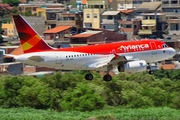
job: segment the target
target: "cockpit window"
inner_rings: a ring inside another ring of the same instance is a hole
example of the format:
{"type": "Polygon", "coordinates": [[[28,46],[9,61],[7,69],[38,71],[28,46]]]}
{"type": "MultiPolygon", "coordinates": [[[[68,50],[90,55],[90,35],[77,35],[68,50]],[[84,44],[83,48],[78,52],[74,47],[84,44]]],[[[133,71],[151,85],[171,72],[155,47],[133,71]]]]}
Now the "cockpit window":
{"type": "Polygon", "coordinates": [[[165,44],[161,46],[164,48],[167,48],[169,46],[165,44]]]}

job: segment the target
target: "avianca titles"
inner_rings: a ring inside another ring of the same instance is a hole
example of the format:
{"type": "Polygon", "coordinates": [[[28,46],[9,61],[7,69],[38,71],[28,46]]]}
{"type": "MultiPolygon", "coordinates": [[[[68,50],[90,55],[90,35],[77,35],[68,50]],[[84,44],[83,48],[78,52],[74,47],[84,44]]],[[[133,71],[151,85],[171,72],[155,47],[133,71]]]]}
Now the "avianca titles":
{"type": "MultiPolygon", "coordinates": [[[[173,57],[177,52],[172,48],[167,46],[164,42],[156,40],[143,40],[135,41],[121,42],[104,44],[96,45],[84,46],[71,48],[67,48],[55,49],[49,46],[33,29],[20,15],[13,15],[14,21],[17,29],[24,54],[16,56],[14,56],[15,60],[16,61],[28,64],[39,66],[47,67],[64,70],[86,70],[90,71],[85,75],[85,80],[92,80],[93,76],[90,72],[91,70],[102,71],[107,71],[107,74],[102,78],[106,81],[111,81],[112,77],[108,73],[112,70],[117,70],[120,72],[126,72],[133,73],[145,71],[149,63],[154,62],[161,61],[173,57]]],[[[150,74],[154,72],[151,69],[150,74]]]]}

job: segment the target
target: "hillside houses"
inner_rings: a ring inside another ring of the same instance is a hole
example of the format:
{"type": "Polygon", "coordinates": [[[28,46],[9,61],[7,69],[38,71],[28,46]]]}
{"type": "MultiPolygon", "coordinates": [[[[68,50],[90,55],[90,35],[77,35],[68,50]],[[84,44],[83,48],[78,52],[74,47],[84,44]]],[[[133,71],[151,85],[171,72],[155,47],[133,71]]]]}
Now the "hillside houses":
{"type": "MultiPolygon", "coordinates": [[[[180,0],[139,0],[71,0],[76,2],[78,6],[66,5],[67,0],[48,0],[47,2],[42,0],[40,1],[35,0],[28,3],[24,1],[18,6],[18,11],[24,12],[30,9],[32,13],[37,16],[31,16],[27,17],[23,16],[26,21],[32,26],[46,42],[56,48],[64,47],[77,46],[99,44],[108,43],[122,41],[130,41],[149,38],[152,39],[158,39],[165,40],[166,44],[175,48],[178,52],[180,49],[180,44],[179,40],[180,34],[180,0]]],[[[13,36],[17,36],[16,27],[15,29],[14,24],[12,18],[10,23],[2,23],[2,28],[5,30],[4,35],[9,37],[13,36]]],[[[8,62],[12,59],[5,56],[4,60],[8,62]]],[[[2,49],[2,54],[6,54],[6,50],[2,49]]],[[[29,71],[31,66],[27,66],[24,70],[28,69],[29,71]]],[[[16,38],[12,43],[12,45],[15,40],[18,41],[16,38]]],[[[6,68],[6,64],[2,67],[6,68]]],[[[1,56],[1,61],[4,59],[1,56]]],[[[33,68],[33,71],[38,71],[33,68]]],[[[19,69],[20,73],[22,69],[19,69]]]]}
{"type": "MultiPolygon", "coordinates": [[[[77,6],[75,7],[70,6],[66,6],[66,1],[63,2],[50,0],[48,2],[42,1],[36,2],[38,1],[32,1],[28,3],[22,2],[18,7],[19,11],[25,12],[26,10],[31,9],[32,13],[38,16],[33,19],[25,18],[28,22],[31,21],[30,24],[37,24],[32,27],[36,30],[39,27],[36,19],[40,17],[44,20],[38,20],[42,22],[43,29],[37,32],[42,36],[44,36],[43,32],[54,28],[58,26],[73,26],[77,28],[77,31],[68,37],[82,32],[79,32],[84,28],[89,28],[113,31],[117,33],[126,34],[128,40],[133,40],[137,38],[139,39],[148,38],[154,38],[151,36],[155,36],[158,38],[164,39],[163,36],[164,32],[169,33],[170,36],[175,35],[179,35],[179,31],[180,26],[179,21],[180,18],[178,6],[180,6],[180,0],[173,1],[167,0],[159,1],[161,0],[76,0],[77,6]]],[[[11,22],[11,25],[3,24],[3,29],[6,31],[5,36],[13,36],[17,35],[16,31],[11,22]]]]}
{"type": "MultiPolygon", "coordinates": [[[[114,41],[128,40],[129,41],[133,40],[150,38],[155,39],[163,39],[167,40],[172,39],[177,39],[177,37],[172,37],[175,35],[180,35],[180,14],[179,16],[180,9],[177,7],[180,7],[180,0],[173,0],[175,1],[167,0],[105,0],[71,0],[77,2],[76,6],[68,5],[64,4],[67,3],[67,0],[55,1],[56,0],[40,1],[34,1],[36,0],[27,3],[23,1],[18,7],[19,11],[25,12],[26,10],[31,9],[32,13],[37,15],[30,17],[24,17],[42,37],[47,40],[52,40],[54,43],[61,39],[68,41],[71,45],[71,41],[73,38],[73,43],[75,43],[74,39],[77,39],[78,34],[82,34],[87,31],[97,31],[99,30],[103,33],[99,38],[95,38],[98,40],[103,39],[107,40],[107,37],[104,37],[104,30],[110,33],[123,35],[126,36],[121,39],[117,40],[114,41]],[[58,29],[65,28],[67,26],[71,26],[74,28],[70,30],[61,31],[57,33],[46,33],[46,31],[53,31],[54,28],[58,29]]],[[[1,27],[5,30],[4,35],[9,36],[18,36],[12,20],[11,24],[3,23],[1,27]]],[[[109,42],[115,42],[113,41],[108,41],[109,42]]],[[[77,40],[77,44],[79,43],[77,40]]]]}

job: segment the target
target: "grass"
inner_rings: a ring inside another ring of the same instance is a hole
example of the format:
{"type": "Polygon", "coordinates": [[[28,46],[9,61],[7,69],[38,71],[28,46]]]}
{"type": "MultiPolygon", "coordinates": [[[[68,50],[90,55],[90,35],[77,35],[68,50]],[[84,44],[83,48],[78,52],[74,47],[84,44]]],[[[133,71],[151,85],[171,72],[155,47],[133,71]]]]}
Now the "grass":
{"type": "Polygon", "coordinates": [[[0,108],[0,120],[85,120],[90,117],[105,118],[109,118],[109,116],[113,116],[117,120],[180,120],[180,110],[164,107],[157,108],[153,107],[154,108],[140,109],[132,109],[116,108],[107,110],[95,111],[89,112],[69,111],[59,112],[47,110],[40,110],[29,108],[14,108],[4,109],[0,108]]]}

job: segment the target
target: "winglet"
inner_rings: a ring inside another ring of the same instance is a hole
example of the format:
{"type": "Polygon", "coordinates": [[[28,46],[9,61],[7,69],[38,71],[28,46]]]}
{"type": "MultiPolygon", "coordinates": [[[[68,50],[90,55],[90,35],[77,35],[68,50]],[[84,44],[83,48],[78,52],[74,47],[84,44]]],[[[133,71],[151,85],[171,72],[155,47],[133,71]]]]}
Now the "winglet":
{"type": "Polygon", "coordinates": [[[14,20],[16,27],[17,30],[19,35],[20,40],[23,50],[24,53],[28,53],[40,51],[49,50],[54,49],[52,48],[38,35],[35,31],[25,20],[21,15],[13,15],[14,20]]]}

